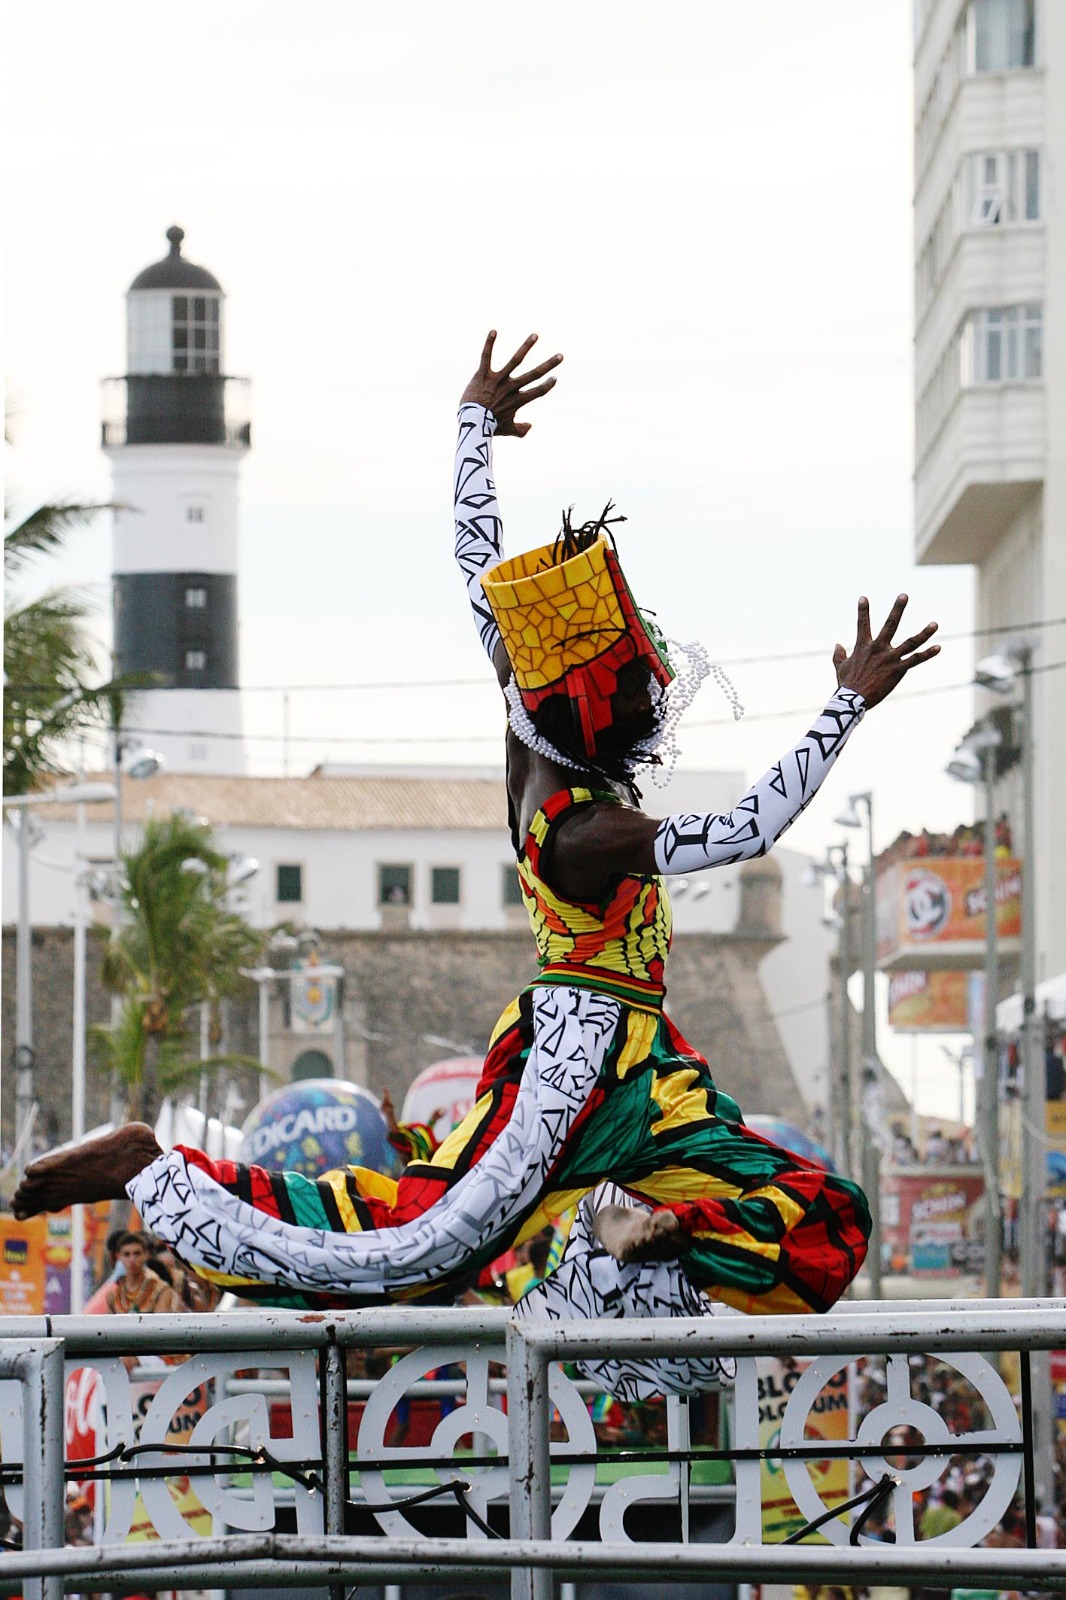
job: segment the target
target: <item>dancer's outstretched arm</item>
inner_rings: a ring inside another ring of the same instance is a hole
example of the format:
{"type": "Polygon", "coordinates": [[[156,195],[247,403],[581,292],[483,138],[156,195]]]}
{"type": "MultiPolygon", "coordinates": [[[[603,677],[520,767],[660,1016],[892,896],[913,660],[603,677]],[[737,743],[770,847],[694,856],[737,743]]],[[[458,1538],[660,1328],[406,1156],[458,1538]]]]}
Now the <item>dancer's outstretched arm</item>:
{"type": "Polygon", "coordinates": [[[563,360],[557,354],[524,374],[516,371],[537,339],[531,334],[500,371],[494,372],[490,365],[496,333],[492,330],[487,337],[478,369],[462,394],[454,477],[455,557],[464,579],[479,635],[502,683],[506,682],[510,672],[496,623],[481,588],[484,575],[504,559],[501,519],[492,474],[492,437],[497,434],[524,437],[531,424],[514,420],[517,410],[550,390],[556,379],[544,376],[563,360]]]}
{"type": "Polygon", "coordinates": [[[896,646],[892,641],[908,600],[899,595],[880,633],[871,635],[868,600],[859,600],[856,642],[850,655],[839,644],[832,655],[839,687],[805,736],[754,785],[731,812],[720,815],[675,815],[658,821],[630,808],[608,805],[588,807],[561,826],[554,843],[553,886],[580,899],[595,899],[598,888],[615,872],[681,874],[764,855],[810,802],[864,712],[885,698],[911,669],[937,654],[940,646],[924,647],[938,626],[933,622],[896,646]]]}
{"type": "Polygon", "coordinates": [[[684,814],[667,817],[657,824],[653,845],[656,871],[677,875],[754,858],[765,854],[811,802],[866,709],[863,696],[848,689],[837,689],[802,740],[768,770],[728,814],[684,814]]]}

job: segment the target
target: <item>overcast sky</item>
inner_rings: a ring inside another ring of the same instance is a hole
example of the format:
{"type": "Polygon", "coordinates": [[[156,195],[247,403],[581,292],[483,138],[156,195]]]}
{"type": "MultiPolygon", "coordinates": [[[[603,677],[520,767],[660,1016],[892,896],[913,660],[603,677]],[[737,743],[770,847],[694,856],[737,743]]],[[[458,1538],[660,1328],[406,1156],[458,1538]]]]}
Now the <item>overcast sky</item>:
{"type": "MultiPolygon", "coordinates": [[[[137,271],[165,253],[168,225],[185,227],[185,253],[217,274],[227,293],[227,369],[253,381],[254,446],[242,472],[241,659],[252,772],[282,770],[282,687],[291,688],[291,772],[332,761],[490,762],[499,759],[500,709],[451,567],[450,478],[454,407],[490,325],[510,347],[530,330],[567,356],[556,391],[533,411],[530,438],[497,445],[496,474],[512,552],[553,536],[563,504],[590,515],[611,495],[629,518],[621,548],[632,586],[675,638],[700,637],[720,659],[789,657],[730,668],[750,718],[733,727],[721,695],[706,687],[683,725],[684,766],[760,772],[799,735],[832,686],[831,647],[853,637],[855,598],[866,591],[879,613],[905,588],[915,623],[941,619],[945,652],[868,720],[788,843],[815,853],[843,835],[833,820],[852,791],[874,789],[879,848],[903,827],[954,826],[971,802],[941,769],[971,719],[970,571],[913,567],[910,19],[900,0],[699,0],[441,4],[436,0],[225,0],[225,4],[49,0],[9,11],[8,265],[9,493],[20,506],[53,495],[108,496],[108,468],[98,449],[99,379],[125,370],[123,294],[137,271]],[[301,690],[389,681],[423,687],[301,690]]],[[[106,517],[47,572],[91,585],[107,638],[109,531],[106,517]]]]}

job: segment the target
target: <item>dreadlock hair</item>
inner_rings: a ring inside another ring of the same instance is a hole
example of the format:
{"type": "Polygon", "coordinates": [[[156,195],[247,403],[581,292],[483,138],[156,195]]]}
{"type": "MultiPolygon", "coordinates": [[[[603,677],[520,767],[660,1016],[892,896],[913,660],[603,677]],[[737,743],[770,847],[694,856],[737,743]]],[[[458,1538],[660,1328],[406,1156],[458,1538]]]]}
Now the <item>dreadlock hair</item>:
{"type": "MultiPolygon", "coordinates": [[[[624,729],[608,730],[601,736],[595,757],[589,757],[584,748],[577,707],[566,693],[549,695],[532,715],[533,727],[557,750],[577,767],[617,783],[633,786],[634,747],[645,735],[629,738],[624,729]]],[[[661,759],[656,753],[650,752],[641,756],[642,765],[658,765],[661,759]]]]}
{"type": "Polygon", "coordinates": [[[551,566],[567,560],[594,544],[601,532],[605,532],[614,547],[614,537],[611,529],[613,525],[628,520],[622,514],[611,518],[609,514],[614,508],[614,502],[609,500],[599,518],[593,521],[587,521],[575,529],[571,521],[573,506],[567,508],[561,513],[562,527],[552,547],[551,566]]]}

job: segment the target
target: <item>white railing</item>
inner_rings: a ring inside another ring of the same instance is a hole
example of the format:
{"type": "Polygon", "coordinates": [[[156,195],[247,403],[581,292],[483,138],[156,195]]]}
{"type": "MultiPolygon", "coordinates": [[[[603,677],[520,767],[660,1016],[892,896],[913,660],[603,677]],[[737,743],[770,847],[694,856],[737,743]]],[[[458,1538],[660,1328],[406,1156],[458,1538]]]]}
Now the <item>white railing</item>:
{"type": "Polygon", "coordinates": [[[126,1543],[134,1518],[150,1523],[152,1588],[329,1586],[338,1597],[351,1583],[450,1580],[509,1569],[516,1598],[546,1600],[555,1580],[653,1576],[662,1581],[713,1577],[724,1582],[862,1582],[1031,1589],[1066,1588],[1066,1552],[1035,1548],[1041,1462],[1034,1446],[1029,1369],[1046,1350],[1066,1346],[1066,1309],[1061,1302],[860,1303],[826,1316],[518,1325],[504,1311],[406,1308],[323,1314],[260,1311],[208,1317],[6,1319],[0,1326],[0,1457],[8,1504],[23,1526],[23,1550],[0,1554],[0,1584],[22,1585],[29,1600],[57,1600],[65,1588],[95,1592],[120,1585],[150,1563],[146,1545],[126,1543]],[[644,1358],[670,1355],[737,1357],[728,1446],[689,1442],[687,1404],[670,1402],[666,1446],[611,1454],[629,1473],[608,1484],[583,1390],[556,1363],[585,1357],[644,1358]],[[807,1421],[824,1385],[856,1358],[883,1357],[884,1396],[839,1445],[810,1442],[807,1421]],[[950,1533],[922,1541],[911,1514],[913,1492],[936,1482],[959,1455],[983,1455],[992,1466],[981,1502],[950,1533]],[[835,1454],[856,1463],[894,1513],[895,1543],[872,1540],[837,1507],[827,1513],[805,1463],[835,1454]],[[764,1543],[760,1473],[765,1457],[776,1458],[803,1517],[824,1521],[821,1545],[764,1543]],[[983,1415],[982,1424],[953,1434],[941,1413],[911,1393],[912,1357],[934,1356],[963,1379],[983,1415]],[[792,1390],[773,1444],[760,1438],[757,1362],[771,1356],[812,1362],[792,1390]],[[413,1392],[455,1398],[425,1446],[386,1445],[386,1428],[398,1402],[413,1392]],[[105,1478],[93,1546],[63,1548],[64,1482],[105,1478]],[[68,1401],[95,1385],[99,1421],[96,1465],[64,1459],[64,1384],[68,1401]],[[646,1544],[628,1537],[624,1514],[644,1502],[676,1520],[677,1539],[646,1544]],[[346,1377],[346,1352],[399,1346],[411,1349],[376,1383],[346,1377]],[[1026,1511],[1026,1549],[980,1547],[1020,1490],[1026,1511]],[[707,1458],[731,1461],[734,1483],[709,1490],[692,1483],[693,1462],[707,1458]],[[448,1505],[463,1536],[428,1537],[419,1527],[427,1506],[448,1505]],[[991,1356],[1018,1351],[1024,1400],[1018,1409],[991,1356]],[[185,1358],[163,1369],[130,1371],[122,1357],[141,1362],[177,1351],[185,1358]],[[463,1377],[423,1384],[427,1371],[461,1365],[463,1377]],[[905,1464],[887,1435],[907,1428],[905,1464]],[[352,1451],[352,1400],[365,1402],[352,1451]],[[736,1504],[729,1529],[720,1525],[722,1500],[736,1504]],[[374,1530],[346,1533],[346,1518],[374,1530]]]}

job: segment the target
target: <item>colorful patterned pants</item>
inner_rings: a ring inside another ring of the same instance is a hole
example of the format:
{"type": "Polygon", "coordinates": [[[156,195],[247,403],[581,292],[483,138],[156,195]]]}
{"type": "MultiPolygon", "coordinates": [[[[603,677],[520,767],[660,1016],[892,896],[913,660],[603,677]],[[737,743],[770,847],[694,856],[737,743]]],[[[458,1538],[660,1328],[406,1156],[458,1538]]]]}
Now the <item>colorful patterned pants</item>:
{"type": "Polygon", "coordinates": [[[398,1181],[355,1167],[316,1180],[215,1161],[180,1147],[155,1161],[128,1186],[146,1225],[215,1281],[248,1298],[301,1306],[365,1304],[453,1292],[514,1243],[528,1237],[606,1180],[643,1202],[675,1211],[690,1242],[677,1267],[691,1290],[747,1312],[826,1311],[849,1284],[864,1259],[870,1226],[866,1201],[856,1185],[812,1167],[745,1128],[736,1103],[716,1088],[708,1066],[664,1015],[627,1007],[613,997],[582,988],[538,986],[518,997],[497,1023],[474,1108],[427,1162],[412,1162],[398,1181]]]}

